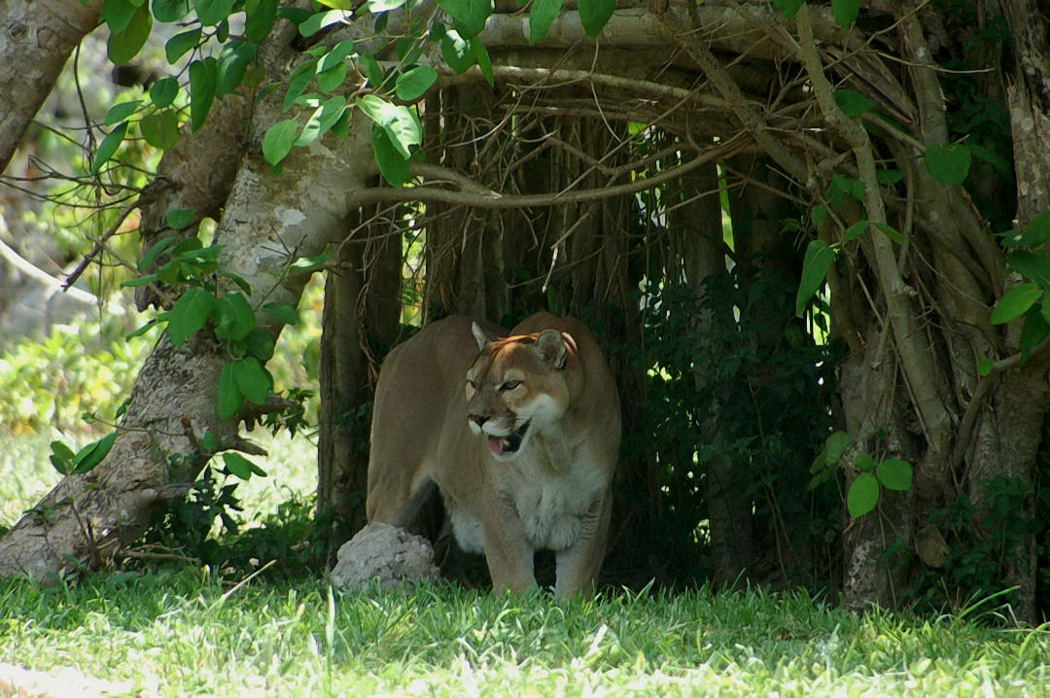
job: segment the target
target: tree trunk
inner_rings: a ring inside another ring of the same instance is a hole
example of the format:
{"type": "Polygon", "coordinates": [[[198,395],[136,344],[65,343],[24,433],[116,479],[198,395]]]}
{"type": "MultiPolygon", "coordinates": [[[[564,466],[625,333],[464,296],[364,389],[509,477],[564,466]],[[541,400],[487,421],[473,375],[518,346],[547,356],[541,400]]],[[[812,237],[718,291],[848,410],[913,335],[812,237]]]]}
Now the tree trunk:
{"type": "MultiPolygon", "coordinates": [[[[259,452],[237,435],[241,419],[259,414],[259,410],[245,409],[232,419],[222,420],[217,416],[216,391],[224,358],[206,330],[191,337],[182,347],[174,347],[163,335],[138,376],[127,412],[118,426],[119,436],[106,459],[88,474],[68,476],[18,522],[0,543],[0,575],[23,574],[42,579],[82,566],[102,565],[139,536],[156,505],[185,493],[189,484],[214,452],[203,446],[207,434],[215,435],[216,451],[235,449],[259,452]]],[[[318,254],[330,241],[342,239],[353,199],[376,169],[368,140],[369,124],[353,123],[350,138],[325,137],[306,149],[297,149],[283,162],[283,174],[272,177],[255,144],[243,158],[216,234],[216,244],[223,245],[222,267],[250,283],[253,308],[264,300],[296,305],[308,275],[287,275],[287,265],[297,257],[318,254]]],[[[275,33],[260,51],[260,63],[273,75],[282,75],[294,26],[275,33]]],[[[257,105],[252,143],[259,144],[267,127],[280,117],[280,93],[275,89],[257,105]]],[[[261,315],[260,326],[276,337],[282,325],[261,315]]]]}
{"type": "Polygon", "coordinates": [[[0,173],[4,172],[26,129],[49,94],[54,83],[74,48],[98,25],[104,0],[90,0],[86,5],[76,0],[8,0],[0,6],[0,53],[6,62],[0,73],[0,173]]]}
{"type": "MultiPolygon", "coordinates": [[[[1014,71],[1006,91],[1014,148],[1014,164],[1018,187],[1017,228],[1024,228],[1035,216],[1050,211],[1050,101],[1050,19],[1043,4],[1032,0],[1002,0],[1001,4],[1015,44],[1014,71]]],[[[1046,385],[1050,369],[1050,361],[1044,355],[1005,377],[998,392],[995,409],[1002,460],[1000,467],[1005,474],[1018,480],[1024,493],[1022,517],[1031,522],[1036,516],[1035,467],[1041,426],[1050,403],[1050,392],[1046,385]]],[[[1017,612],[1020,619],[1032,623],[1039,623],[1036,595],[1037,562],[1034,537],[1029,534],[1020,541],[1009,546],[1006,555],[1008,583],[1018,587],[1019,605],[1017,612]]]]}
{"type": "Polygon", "coordinates": [[[340,246],[336,269],[329,272],[326,283],[322,326],[320,370],[320,430],[318,446],[318,518],[326,527],[326,565],[333,566],[339,546],[364,525],[371,407],[375,380],[381,359],[394,343],[399,328],[401,267],[401,238],[397,233],[382,236],[381,225],[365,226],[359,240],[350,238],[340,246]]]}

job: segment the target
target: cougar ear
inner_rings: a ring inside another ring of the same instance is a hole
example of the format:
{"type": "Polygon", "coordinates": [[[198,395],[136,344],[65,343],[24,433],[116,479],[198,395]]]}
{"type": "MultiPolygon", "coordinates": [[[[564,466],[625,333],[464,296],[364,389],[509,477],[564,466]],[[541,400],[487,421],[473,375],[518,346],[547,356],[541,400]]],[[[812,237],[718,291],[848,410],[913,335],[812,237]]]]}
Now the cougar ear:
{"type": "Polygon", "coordinates": [[[493,341],[485,333],[476,322],[472,322],[471,330],[478,344],[479,350],[483,350],[493,341]]]}
{"type": "Polygon", "coordinates": [[[564,369],[566,364],[569,347],[575,348],[576,344],[574,339],[567,333],[563,333],[553,329],[543,330],[537,337],[536,346],[545,360],[559,370],[564,369]]]}

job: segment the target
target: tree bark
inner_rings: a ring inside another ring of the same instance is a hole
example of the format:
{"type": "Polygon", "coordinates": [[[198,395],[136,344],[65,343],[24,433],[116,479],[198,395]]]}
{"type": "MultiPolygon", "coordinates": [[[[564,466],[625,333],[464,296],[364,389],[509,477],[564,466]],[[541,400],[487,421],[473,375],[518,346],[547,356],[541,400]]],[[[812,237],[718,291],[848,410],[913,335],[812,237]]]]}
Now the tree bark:
{"type": "Polygon", "coordinates": [[[329,272],[326,282],[322,325],[320,371],[320,429],[318,447],[318,520],[326,525],[326,565],[333,566],[339,546],[364,525],[371,407],[375,381],[381,360],[394,343],[399,329],[401,266],[401,237],[397,233],[382,235],[381,225],[365,226],[360,240],[351,238],[340,245],[336,269],[329,272]]]}
{"type": "Polygon", "coordinates": [[[26,129],[36,115],[73,50],[99,23],[103,0],[92,0],[85,5],[76,0],[8,0],[0,6],[0,55],[4,56],[5,66],[0,72],[0,173],[4,172],[26,129]]]}
{"type": "MultiPolygon", "coordinates": [[[[242,418],[258,415],[260,409],[246,408],[232,419],[218,419],[215,392],[225,357],[205,330],[180,347],[173,347],[163,335],[137,378],[129,407],[118,428],[119,435],[109,455],[91,473],[66,477],[13,527],[0,544],[0,575],[24,574],[42,580],[82,566],[95,567],[106,563],[140,535],[156,505],[182,494],[215,451],[236,449],[259,452],[237,435],[242,418]],[[207,435],[214,435],[217,448],[213,452],[202,445],[207,435]]],[[[245,278],[251,286],[253,308],[264,300],[296,305],[308,275],[287,275],[287,265],[297,257],[318,254],[330,241],[342,239],[354,196],[376,172],[365,123],[353,122],[350,138],[340,139],[330,135],[303,149],[297,149],[284,161],[282,175],[273,177],[258,148],[267,127],[280,117],[280,93],[274,89],[256,107],[251,147],[242,160],[215,237],[223,249],[221,260],[224,269],[245,278]]],[[[260,51],[261,64],[274,76],[282,75],[294,26],[275,32],[260,51]]],[[[260,326],[276,337],[282,325],[261,315],[260,326]]]]}

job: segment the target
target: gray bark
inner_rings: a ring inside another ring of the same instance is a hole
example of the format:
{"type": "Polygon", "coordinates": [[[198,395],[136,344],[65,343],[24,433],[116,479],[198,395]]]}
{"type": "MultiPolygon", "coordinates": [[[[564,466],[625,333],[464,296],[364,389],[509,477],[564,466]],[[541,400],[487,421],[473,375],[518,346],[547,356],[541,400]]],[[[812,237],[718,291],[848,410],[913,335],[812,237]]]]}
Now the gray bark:
{"type": "Polygon", "coordinates": [[[4,57],[4,68],[0,72],[0,174],[5,170],[24,133],[46,98],[72,51],[99,23],[103,0],[92,0],[85,6],[76,0],[8,0],[0,6],[0,56],[4,57]]]}
{"type": "MultiPolygon", "coordinates": [[[[156,505],[183,493],[212,454],[201,446],[206,434],[215,434],[219,450],[236,449],[258,451],[237,436],[241,418],[256,416],[259,410],[246,409],[232,419],[219,420],[216,409],[216,388],[224,357],[206,332],[200,332],[179,348],[162,337],[138,376],[127,412],[119,426],[120,434],[110,454],[91,473],[66,477],[16,524],[0,544],[0,575],[21,574],[43,579],[84,565],[93,567],[104,564],[140,534],[156,505]]],[[[347,140],[329,136],[304,149],[297,149],[284,161],[282,175],[272,176],[258,148],[266,128],[280,116],[280,93],[276,90],[257,105],[251,145],[241,163],[216,234],[216,243],[225,246],[221,261],[225,269],[246,279],[252,287],[252,305],[265,300],[296,305],[307,276],[288,276],[284,269],[297,257],[318,254],[329,242],[342,238],[353,197],[375,171],[366,124],[354,123],[347,140]]],[[[276,34],[260,55],[265,68],[280,76],[290,31],[276,34]]],[[[260,316],[260,325],[276,337],[282,327],[270,317],[260,316]]]]}

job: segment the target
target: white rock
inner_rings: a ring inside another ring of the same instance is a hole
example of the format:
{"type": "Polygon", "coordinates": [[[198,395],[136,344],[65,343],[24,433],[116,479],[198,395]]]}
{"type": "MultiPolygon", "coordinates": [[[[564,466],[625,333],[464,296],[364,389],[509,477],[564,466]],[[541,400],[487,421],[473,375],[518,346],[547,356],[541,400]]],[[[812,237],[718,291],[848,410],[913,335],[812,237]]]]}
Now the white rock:
{"type": "Polygon", "coordinates": [[[424,537],[411,534],[407,530],[383,523],[376,522],[366,526],[338,550],[338,562],[331,573],[331,581],[336,588],[345,592],[369,587],[375,579],[382,588],[394,588],[412,584],[420,580],[437,579],[440,573],[433,561],[434,555],[432,546],[424,537]]]}

